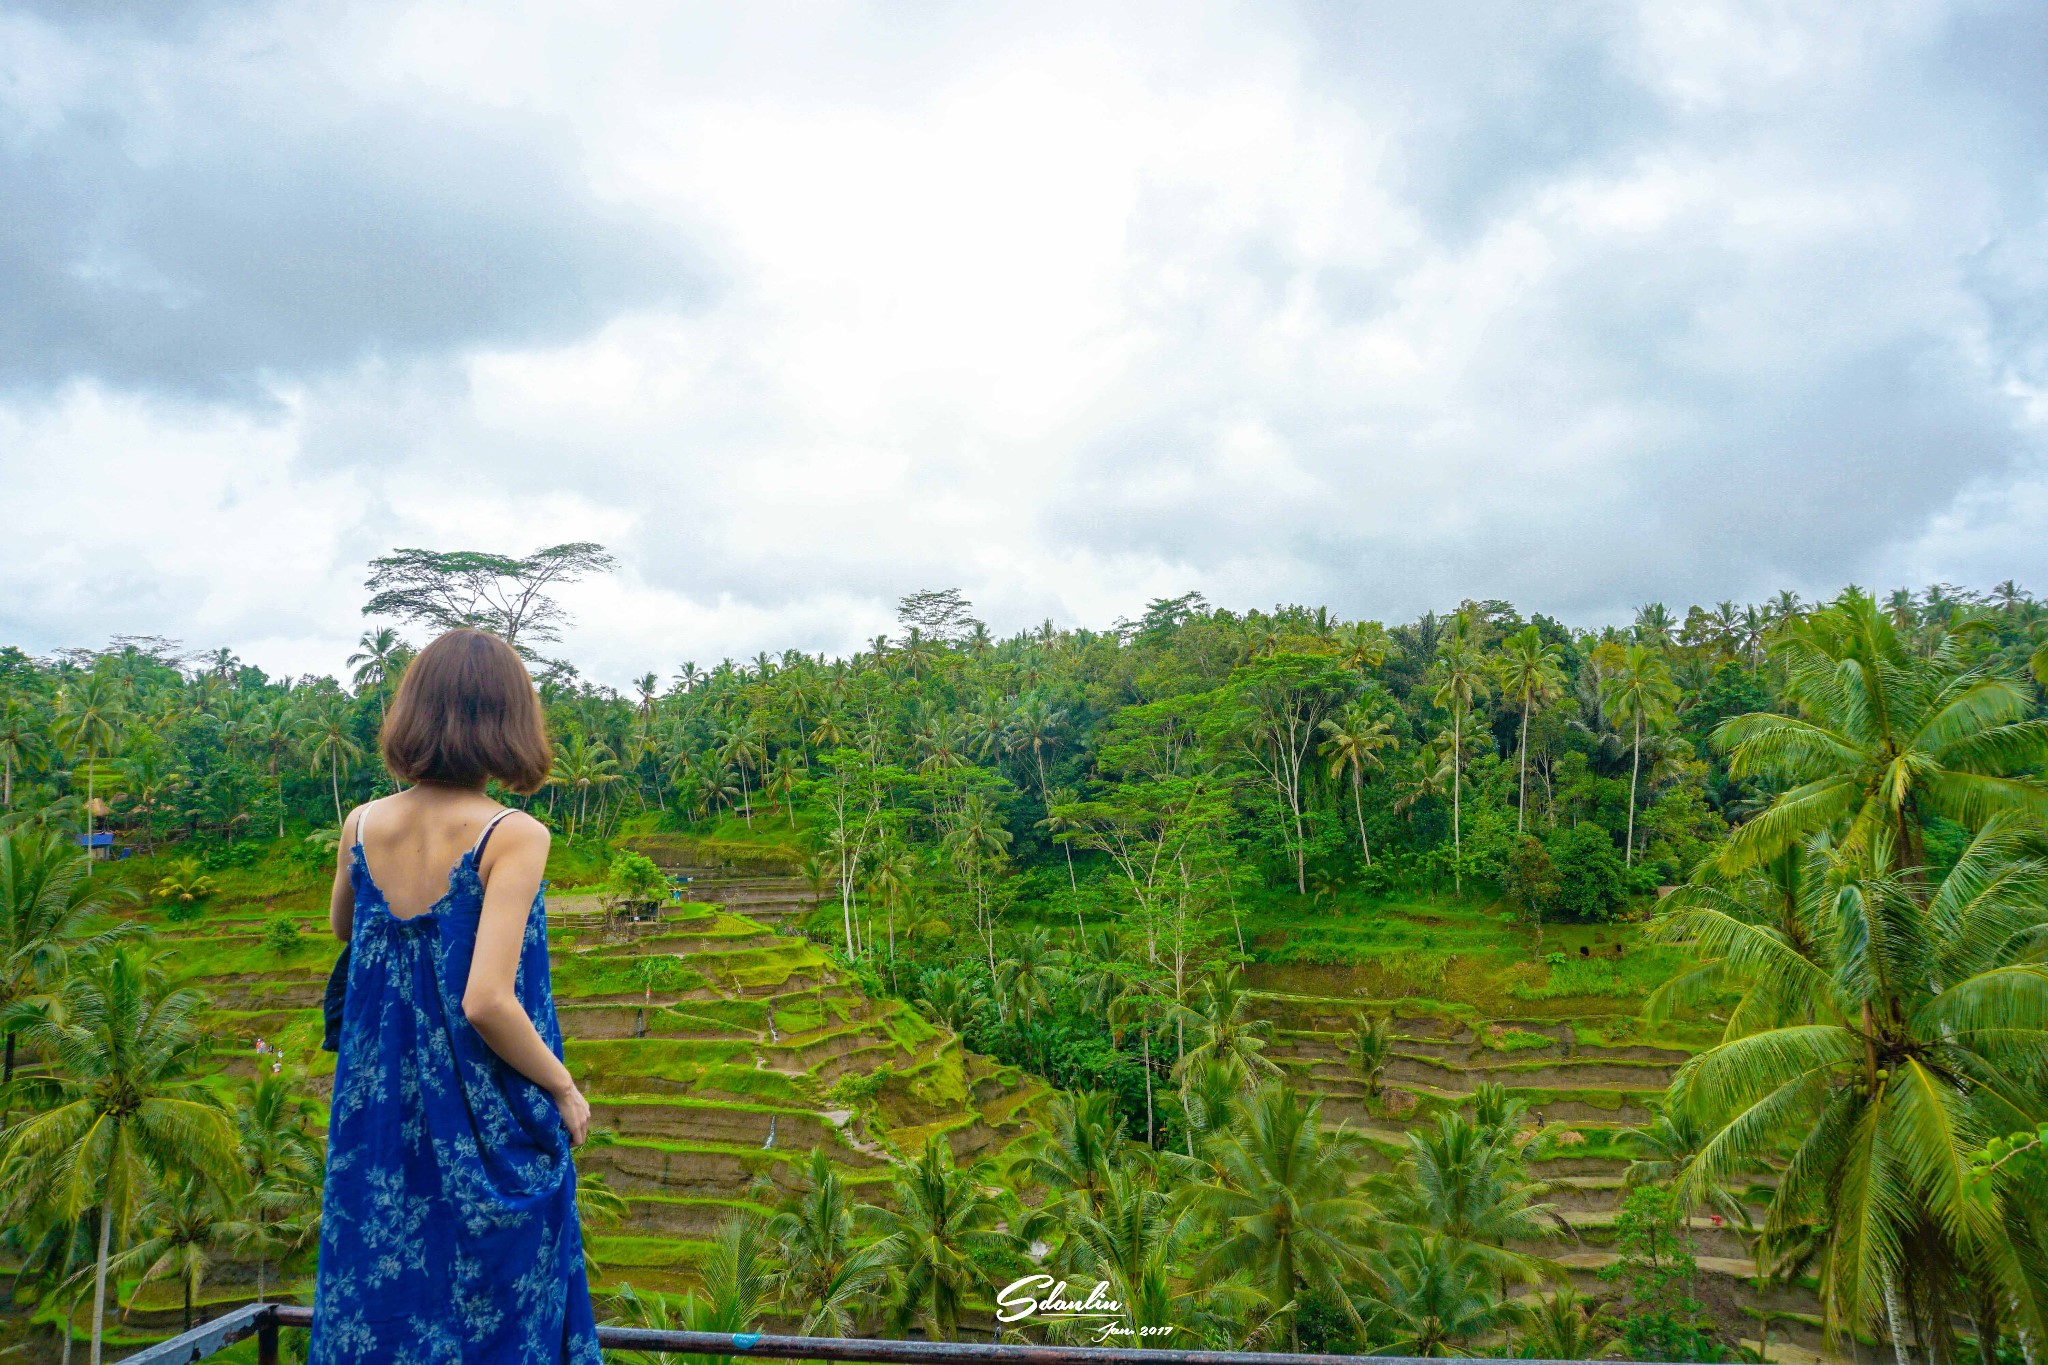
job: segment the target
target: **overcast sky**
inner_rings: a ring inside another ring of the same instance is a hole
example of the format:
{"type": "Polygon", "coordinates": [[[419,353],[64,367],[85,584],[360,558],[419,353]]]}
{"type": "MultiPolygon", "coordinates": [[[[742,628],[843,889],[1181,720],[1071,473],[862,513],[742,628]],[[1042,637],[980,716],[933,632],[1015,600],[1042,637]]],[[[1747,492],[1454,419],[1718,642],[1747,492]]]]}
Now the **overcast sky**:
{"type": "Polygon", "coordinates": [[[362,629],[364,562],[396,545],[517,551],[577,538],[611,546],[622,571],[565,595],[580,620],[560,650],[603,681],[788,646],[839,652],[890,625],[899,594],[958,584],[1001,634],[1044,619],[1098,626],[1189,588],[1237,608],[1297,600],[1393,621],[1477,595],[1596,624],[1645,601],[1757,600],[1774,590],[2048,578],[2048,5],[1934,0],[1761,3],[1022,4],[16,3],[0,0],[0,639],[37,651],[153,631],[289,672],[335,670],[362,629]]]}

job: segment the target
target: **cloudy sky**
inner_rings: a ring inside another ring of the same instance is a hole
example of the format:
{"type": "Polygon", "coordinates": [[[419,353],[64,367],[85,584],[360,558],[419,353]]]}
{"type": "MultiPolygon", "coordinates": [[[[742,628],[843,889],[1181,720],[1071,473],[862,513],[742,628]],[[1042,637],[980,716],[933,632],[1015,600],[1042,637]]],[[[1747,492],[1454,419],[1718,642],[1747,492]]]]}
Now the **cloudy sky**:
{"type": "Polygon", "coordinates": [[[1568,3],[1097,4],[147,3],[0,2],[0,640],[39,651],[143,631],[236,650],[276,671],[334,670],[360,630],[364,562],[396,545],[518,550],[578,538],[611,546],[622,571],[566,595],[579,621],[561,650],[602,680],[789,646],[839,651],[889,625],[896,596],[959,584],[1001,633],[1044,619],[1099,626],[1189,588],[1236,607],[1302,600],[1390,620],[1485,595],[1592,624],[1645,601],[1754,600],[1775,589],[2048,579],[2048,9],[2033,0],[1568,3]]]}

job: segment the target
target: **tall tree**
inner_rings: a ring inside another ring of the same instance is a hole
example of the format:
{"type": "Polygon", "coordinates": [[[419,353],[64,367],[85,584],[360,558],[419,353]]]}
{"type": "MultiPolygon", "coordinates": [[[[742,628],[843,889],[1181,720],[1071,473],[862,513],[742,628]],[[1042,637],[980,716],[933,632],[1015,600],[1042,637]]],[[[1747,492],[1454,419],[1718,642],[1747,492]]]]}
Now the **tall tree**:
{"type": "Polygon", "coordinates": [[[329,697],[302,718],[301,725],[306,738],[306,751],[309,761],[316,767],[324,763],[330,770],[330,785],[337,830],[341,827],[345,819],[339,788],[339,772],[351,767],[364,756],[364,749],[354,736],[353,718],[345,701],[339,697],[329,697]]]}
{"type": "Polygon", "coordinates": [[[1454,888],[1462,894],[1462,772],[1464,764],[1465,722],[1476,701],[1486,696],[1486,668],[1474,637],[1475,633],[1470,615],[1459,612],[1439,647],[1436,663],[1430,676],[1434,703],[1452,713],[1451,765],[1454,862],[1454,888]]]}
{"type": "Polygon", "coordinates": [[[1519,783],[1518,790],[1517,833],[1524,832],[1526,822],[1529,724],[1533,711],[1560,696],[1564,685],[1562,649],[1544,641],[1538,627],[1533,623],[1503,640],[1496,668],[1504,697],[1518,706],[1521,713],[1518,748],[1519,783]]]}
{"type": "Polygon", "coordinates": [[[1601,701],[1611,720],[1631,728],[1631,777],[1625,861],[1632,864],[1635,849],[1634,832],[1644,731],[1661,725],[1669,719],[1678,695],[1665,654],[1649,645],[1628,645],[1617,665],[1601,685],[1601,701]]]}
{"type": "Polygon", "coordinates": [[[957,1168],[944,1135],[933,1134],[916,1160],[898,1170],[888,1205],[862,1205],[861,1215],[883,1237],[876,1247],[881,1260],[893,1269],[896,1288],[895,1323],[899,1329],[918,1321],[932,1339],[952,1339],[970,1295],[990,1288],[988,1265],[993,1256],[1014,1247],[1000,1204],[988,1193],[989,1173],[978,1168],[957,1168]]]}
{"type": "Polygon", "coordinates": [[[79,757],[88,777],[85,810],[86,847],[91,851],[95,814],[98,759],[114,746],[117,725],[123,720],[121,700],[114,682],[96,671],[77,679],[60,690],[57,701],[57,733],[62,744],[79,757]]]}
{"type": "Polygon", "coordinates": [[[1370,1207],[1352,1188],[1365,1154],[1356,1136],[1342,1130],[1327,1134],[1319,1128],[1320,1100],[1303,1101],[1293,1090],[1277,1082],[1260,1087],[1213,1149],[1215,1176],[1191,1188],[1190,1197],[1215,1229],[1216,1238],[1202,1260],[1201,1273],[1222,1276],[1247,1273],[1262,1283],[1271,1311],[1283,1321],[1290,1350],[1298,1343],[1298,1306],[1306,1289],[1352,1312],[1343,1281],[1359,1273],[1370,1237],[1370,1207]]]}
{"type": "Polygon", "coordinates": [[[2030,821],[2007,813],[1989,821],[1932,888],[1852,859],[1835,861],[1816,932],[1796,942],[1765,917],[1750,922],[1711,902],[1687,905],[1662,919],[1659,934],[1715,962],[1759,1004],[1731,1018],[1727,1040],[1687,1062],[1673,1082],[1667,1106],[1675,1117],[1699,1119],[1711,1135],[1677,1177],[1680,1197],[1698,1203],[1762,1160],[1792,1153],[1764,1229],[1767,1245],[1810,1238],[1829,1330],[1884,1328],[1903,1349],[1909,1322],[1937,1361],[1953,1358],[1953,1316],[1982,1309],[1983,1295],[2021,1315],[2018,1328],[2038,1341],[2045,1328],[2037,1248],[2013,1240],[2027,1206],[2006,1206],[2004,1190],[1973,1185],[1971,1158],[1995,1133],[2034,1128],[2044,1116],[2037,1082],[2039,1058],[2048,1052],[2048,980],[2031,947],[2048,929],[2048,863],[2039,858],[2030,821]]]}
{"type": "Polygon", "coordinates": [[[1324,719],[1320,725],[1326,737],[1324,741],[1326,770],[1332,778],[1347,773],[1354,798],[1354,813],[1364,863],[1371,866],[1371,852],[1362,810],[1362,787],[1365,768],[1384,766],[1380,754],[1395,747],[1396,740],[1392,730],[1385,720],[1354,704],[1336,716],[1324,719]]]}
{"type": "Polygon", "coordinates": [[[22,1016],[21,1005],[46,998],[60,986],[75,954],[102,946],[127,933],[127,925],[117,925],[88,938],[88,928],[106,912],[134,902],[133,889],[93,877],[87,857],[57,834],[22,828],[0,840],[0,1031],[5,1031],[4,1063],[0,1063],[0,1085],[14,1080],[16,1053],[16,1019],[22,1016]]]}
{"type": "Polygon", "coordinates": [[[12,696],[0,697],[0,812],[12,810],[15,777],[18,772],[32,771],[44,760],[46,749],[43,726],[35,711],[25,699],[12,696]]]}
{"type": "Polygon", "coordinates": [[[52,1060],[51,1071],[18,1077],[13,1086],[30,1101],[31,1114],[0,1134],[0,1186],[75,1218],[96,1208],[98,1221],[90,1361],[100,1365],[108,1272],[114,1233],[129,1229],[144,1198],[157,1183],[192,1176],[220,1183],[232,1179],[235,1151],[233,1123],[204,1082],[212,1041],[198,1024],[204,998],[189,989],[166,989],[163,968],[141,945],[106,948],[67,979],[57,1006],[42,1013],[27,1029],[29,1045],[52,1060]]]}
{"type": "Polygon", "coordinates": [[[1307,831],[1305,825],[1306,787],[1304,774],[1321,732],[1321,723],[1349,698],[1355,681],[1324,656],[1278,652],[1241,666],[1233,675],[1218,719],[1273,789],[1291,830],[1287,851],[1296,871],[1298,894],[1306,895],[1307,831]]]}
{"type": "Polygon", "coordinates": [[[2018,811],[2048,819],[2048,788],[2037,775],[2048,758],[2048,721],[2039,719],[2027,684],[1992,663],[1974,663],[1964,634],[1945,632],[1925,656],[1906,650],[1890,620],[1869,597],[1853,591],[1783,635],[1774,650],[1786,665],[1785,693],[1798,714],[1756,713],[1726,719],[1712,734],[1737,777],[1762,777],[1785,786],[1763,813],[1736,829],[1721,857],[1731,867],[1767,861],[1816,831],[1833,830],[1844,850],[1858,852],[1882,846],[1884,866],[1897,873],[1925,863],[1924,827],[1936,815],[1972,828],[1997,811],[2018,811]]]}
{"type": "Polygon", "coordinates": [[[615,568],[617,562],[602,546],[589,542],[573,542],[542,548],[522,557],[475,551],[443,552],[404,547],[371,561],[365,588],[373,594],[362,614],[416,622],[437,631],[469,626],[496,634],[531,659],[533,642],[556,642],[569,617],[550,594],[554,589],[615,568]]]}

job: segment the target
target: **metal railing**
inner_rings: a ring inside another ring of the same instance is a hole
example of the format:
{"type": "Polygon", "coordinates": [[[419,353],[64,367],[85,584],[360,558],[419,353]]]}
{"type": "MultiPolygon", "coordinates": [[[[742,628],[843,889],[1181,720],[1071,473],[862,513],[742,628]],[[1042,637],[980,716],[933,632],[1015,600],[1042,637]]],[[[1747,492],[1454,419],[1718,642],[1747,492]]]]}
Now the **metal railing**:
{"type": "MultiPolygon", "coordinates": [[[[1270,1352],[1236,1352],[853,1338],[831,1338],[599,1327],[599,1344],[608,1350],[796,1360],[871,1362],[875,1365],[1355,1365],[1358,1357],[1270,1352]]],[[[311,1326],[313,1311],[307,1306],[260,1303],[238,1308],[200,1327],[128,1357],[123,1365],[188,1365],[253,1335],[258,1340],[258,1365],[277,1365],[279,1328],[311,1326]]],[[[1496,1361],[1470,1357],[1469,1365],[1581,1365],[1573,1361],[1496,1361]]],[[[1439,1365],[1443,1362],[1396,1357],[1372,1357],[1376,1365],[1439,1365]]]]}

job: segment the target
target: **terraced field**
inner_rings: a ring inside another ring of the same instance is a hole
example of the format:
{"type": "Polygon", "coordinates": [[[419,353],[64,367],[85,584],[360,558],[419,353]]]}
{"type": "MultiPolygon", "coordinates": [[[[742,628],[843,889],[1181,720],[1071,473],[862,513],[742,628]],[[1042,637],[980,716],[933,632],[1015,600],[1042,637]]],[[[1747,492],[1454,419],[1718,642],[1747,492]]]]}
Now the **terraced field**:
{"type": "MultiPolygon", "coordinates": [[[[770,1210],[815,1148],[823,1149],[864,1197],[881,1198],[891,1161],[920,1151],[929,1135],[942,1135],[960,1159],[991,1158],[1001,1170],[1029,1128],[1044,1086],[962,1048],[958,1038],[899,1002],[871,1000],[789,925],[815,898],[795,879],[723,868],[678,868],[693,899],[639,923],[619,923],[587,895],[550,897],[549,938],[567,1061],[593,1102],[593,1135],[578,1161],[626,1199],[629,1216],[591,1238],[603,1288],[627,1280],[641,1290],[679,1290],[693,1283],[692,1260],[723,1218],[740,1207],[770,1210]]],[[[280,1049],[285,1072],[300,1076],[323,1107],[332,1083],[332,1057],[318,1051],[320,995],[336,952],[315,897],[301,894],[288,904],[229,907],[161,935],[208,997],[227,1074],[246,1077],[276,1059],[254,1049],[259,1038],[280,1049]],[[302,945],[286,954],[265,943],[264,932],[281,915],[300,924],[302,945]]],[[[123,1331],[141,1341],[176,1330],[176,1293],[152,1287],[134,1307],[123,1331]]],[[[214,1271],[205,1306],[213,1313],[252,1296],[250,1269],[230,1264],[214,1271]]]]}
{"type": "MultiPolygon", "coordinates": [[[[1649,1120],[1672,1074],[1707,1038],[1707,1029],[1669,1026],[1664,1037],[1638,1039],[1632,1021],[1610,1015],[1595,1022],[1531,1016],[1492,1021],[1455,1006],[1433,1007],[1415,1000],[1379,1001],[1360,995],[1305,994],[1274,988],[1306,976],[1322,989],[1342,980],[1341,972],[1303,973],[1254,966],[1255,1007],[1276,1025],[1271,1055],[1300,1089],[1323,1096],[1325,1117],[1363,1131],[1390,1164],[1405,1148],[1405,1131],[1467,1101],[1481,1083],[1497,1082],[1528,1105],[1531,1117],[1549,1136],[1548,1155],[1534,1164],[1536,1173],[1553,1186],[1548,1198],[1570,1229],[1568,1237],[1526,1248],[1564,1263],[1581,1289],[1598,1296],[1613,1292],[1598,1273],[1615,1260],[1611,1246],[1628,1160],[1614,1145],[1619,1130],[1649,1120]],[[1384,1097],[1369,1100],[1348,1039],[1360,1013],[1388,1014],[1395,1036],[1393,1058],[1383,1075],[1384,1097]]],[[[1750,1250],[1736,1229],[1704,1216],[1692,1219],[1704,1300],[1721,1321],[1754,1321],[1759,1309],[1750,1250]]],[[[1773,1358],[1796,1362],[1837,1359],[1822,1349],[1818,1301],[1809,1288],[1797,1285],[1765,1293],[1773,1358]]]]}

